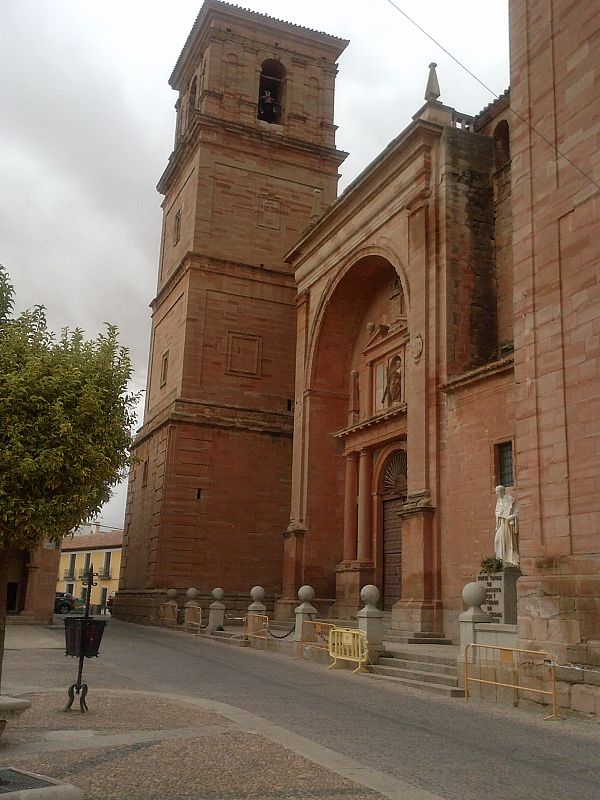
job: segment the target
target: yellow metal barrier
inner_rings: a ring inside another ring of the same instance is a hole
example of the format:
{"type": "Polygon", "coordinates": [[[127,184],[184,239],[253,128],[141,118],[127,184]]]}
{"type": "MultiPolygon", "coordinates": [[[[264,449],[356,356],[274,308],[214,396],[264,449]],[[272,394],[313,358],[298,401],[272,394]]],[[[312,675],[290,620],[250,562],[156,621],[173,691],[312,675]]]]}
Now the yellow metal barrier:
{"type": "Polygon", "coordinates": [[[202,619],[202,610],[200,606],[192,606],[184,608],[184,628],[187,633],[195,629],[196,636],[200,634],[202,619]]]}
{"type": "Polygon", "coordinates": [[[300,647],[300,657],[303,657],[305,647],[311,647],[328,651],[329,645],[329,632],[335,628],[335,624],[326,621],[318,620],[304,620],[302,624],[300,647]]]}
{"type": "Polygon", "coordinates": [[[178,607],[176,603],[168,601],[161,605],[160,610],[160,624],[168,626],[177,627],[178,617],[178,607]]]}
{"type": "Polygon", "coordinates": [[[368,649],[365,631],[349,628],[340,628],[334,627],[329,633],[328,653],[334,659],[333,663],[327,669],[337,668],[339,660],[357,661],[358,665],[354,672],[368,672],[365,666],[368,659],[368,649]]]}
{"type": "Polygon", "coordinates": [[[555,667],[552,663],[552,657],[546,652],[471,643],[465,646],[465,671],[464,675],[465,685],[465,701],[469,699],[469,682],[504,687],[516,690],[517,700],[519,691],[536,693],[551,696],[552,714],[543,719],[561,719],[557,712],[555,667]],[[471,665],[486,669],[499,668],[511,669],[513,678],[512,683],[469,676],[469,651],[485,656],[483,660],[472,661],[471,665]],[[528,672],[537,672],[541,666],[550,670],[551,689],[544,689],[526,685],[519,681],[519,675],[528,672]]]}
{"type": "Polygon", "coordinates": [[[268,647],[269,625],[269,619],[267,615],[249,614],[244,617],[243,632],[243,638],[247,640],[256,639],[265,641],[265,651],[268,647]]]}

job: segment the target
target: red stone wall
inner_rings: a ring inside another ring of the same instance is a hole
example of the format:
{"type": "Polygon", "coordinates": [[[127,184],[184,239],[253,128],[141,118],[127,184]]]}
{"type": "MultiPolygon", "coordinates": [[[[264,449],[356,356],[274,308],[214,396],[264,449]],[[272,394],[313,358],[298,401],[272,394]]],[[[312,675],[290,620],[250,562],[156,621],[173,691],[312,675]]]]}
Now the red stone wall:
{"type": "Polygon", "coordinates": [[[128,600],[115,605],[115,613],[127,616],[136,591],[195,586],[205,592],[219,585],[227,592],[245,592],[259,582],[270,592],[281,588],[283,533],[289,521],[295,338],[295,284],[283,256],[317,212],[335,197],[341,154],[334,149],[333,94],[335,62],[346,42],[209,0],[204,5],[170,80],[180,94],[175,148],[158,187],[165,194],[163,236],[157,298],[153,302],[153,325],[146,416],[134,450],[141,462],[132,469],[127,508],[122,577],[128,600]],[[279,126],[257,120],[258,85],[262,62],[269,58],[279,59],[287,71],[285,113],[279,126]],[[168,350],[168,376],[164,375],[164,355],[168,350]]]}
{"type": "MultiPolygon", "coordinates": [[[[441,534],[441,578],[445,633],[456,636],[458,632],[458,614],[464,609],[461,594],[465,584],[474,580],[478,572],[483,558],[494,554],[495,517],[494,513],[496,500],[493,490],[499,481],[496,472],[494,444],[513,440],[514,433],[514,385],[512,364],[504,362],[503,368],[490,368],[489,372],[470,382],[447,387],[444,398],[444,412],[440,440],[440,499],[437,511],[441,534]]],[[[518,485],[510,489],[518,500],[518,485]]]]}
{"type": "Polygon", "coordinates": [[[524,572],[531,576],[520,581],[519,636],[567,659],[582,661],[592,658],[592,641],[600,639],[600,431],[596,422],[600,405],[600,298],[598,266],[600,252],[598,187],[600,179],[597,139],[600,89],[596,76],[600,54],[600,15],[596,4],[580,0],[564,5],[531,0],[511,3],[511,104],[526,122],[517,119],[513,125],[512,150],[514,236],[515,374],[517,385],[516,419],[518,476],[521,504],[521,542],[524,572]],[[571,163],[558,155],[553,144],[571,163]]]}

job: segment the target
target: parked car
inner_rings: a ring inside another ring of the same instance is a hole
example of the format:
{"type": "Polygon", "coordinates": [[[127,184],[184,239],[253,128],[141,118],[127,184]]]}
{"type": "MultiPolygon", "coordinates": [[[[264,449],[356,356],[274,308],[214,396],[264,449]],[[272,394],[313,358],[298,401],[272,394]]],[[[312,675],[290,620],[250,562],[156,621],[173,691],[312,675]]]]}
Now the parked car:
{"type": "Polygon", "coordinates": [[[73,595],[65,592],[56,592],[54,607],[54,613],[59,614],[64,614],[72,612],[77,606],[77,600],[73,595]]]}

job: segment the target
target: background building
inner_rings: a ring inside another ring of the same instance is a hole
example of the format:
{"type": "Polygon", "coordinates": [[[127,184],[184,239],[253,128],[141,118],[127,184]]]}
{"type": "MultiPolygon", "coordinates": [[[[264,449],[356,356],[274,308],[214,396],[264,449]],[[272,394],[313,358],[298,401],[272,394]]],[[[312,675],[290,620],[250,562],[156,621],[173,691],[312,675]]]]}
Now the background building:
{"type": "Polygon", "coordinates": [[[60,561],[55,591],[73,594],[78,599],[85,600],[86,588],[82,583],[91,564],[98,575],[96,581],[97,585],[92,588],[91,601],[93,605],[106,606],[107,598],[118,589],[123,537],[123,532],[118,530],[101,531],[98,523],[92,523],[90,531],[83,533],[79,532],[63,540],[60,553],[60,561]]]}
{"type": "Polygon", "coordinates": [[[51,622],[54,608],[56,571],[59,559],[59,550],[54,544],[47,543],[33,550],[13,549],[8,568],[7,591],[7,623],[28,624],[41,623],[46,624],[51,622]]]}

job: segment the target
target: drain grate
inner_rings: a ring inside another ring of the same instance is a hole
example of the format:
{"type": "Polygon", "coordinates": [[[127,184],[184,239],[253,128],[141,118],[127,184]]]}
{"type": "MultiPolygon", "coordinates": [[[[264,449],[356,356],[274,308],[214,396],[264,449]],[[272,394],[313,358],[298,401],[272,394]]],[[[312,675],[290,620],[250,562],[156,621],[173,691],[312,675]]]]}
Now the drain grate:
{"type": "Polygon", "coordinates": [[[55,786],[55,783],[48,780],[11,769],[0,769],[0,794],[12,792],[19,790],[28,790],[55,786]]]}

